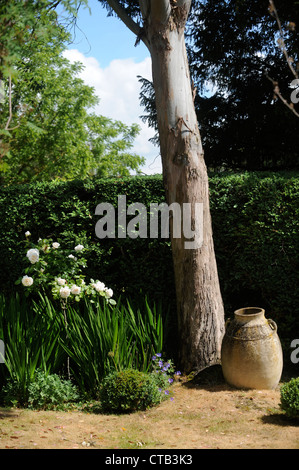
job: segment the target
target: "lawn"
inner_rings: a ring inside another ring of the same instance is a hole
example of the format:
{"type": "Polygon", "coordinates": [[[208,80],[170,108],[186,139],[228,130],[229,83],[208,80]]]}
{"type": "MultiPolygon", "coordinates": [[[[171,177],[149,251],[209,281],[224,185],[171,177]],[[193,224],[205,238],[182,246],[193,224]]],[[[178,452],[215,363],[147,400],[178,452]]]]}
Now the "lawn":
{"type": "Polygon", "coordinates": [[[212,382],[205,378],[201,380],[186,381],[183,379],[173,385],[174,401],[167,400],[157,406],[146,411],[121,415],[96,413],[97,409],[92,406],[84,410],[60,411],[35,411],[24,409],[0,409],[0,449],[9,449],[299,449],[299,432],[298,421],[287,418],[280,408],[280,385],[274,390],[237,390],[230,387],[221,379],[212,382]]]}

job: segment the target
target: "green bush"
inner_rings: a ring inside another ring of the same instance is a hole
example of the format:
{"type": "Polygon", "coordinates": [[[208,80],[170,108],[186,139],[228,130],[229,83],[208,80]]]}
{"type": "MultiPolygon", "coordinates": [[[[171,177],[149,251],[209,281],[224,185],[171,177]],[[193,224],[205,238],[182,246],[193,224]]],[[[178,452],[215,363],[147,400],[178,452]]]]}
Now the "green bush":
{"type": "Polygon", "coordinates": [[[18,406],[27,406],[32,409],[57,409],[68,403],[73,402],[79,399],[79,394],[75,385],[74,386],[70,380],[63,380],[56,374],[48,374],[40,370],[36,370],[34,375],[29,384],[25,397],[18,381],[10,378],[2,391],[3,401],[4,404],[9,406],[13,405],[18,406]]]}
{"type": "Polygon", "coordinates": [[[162,401],[163,397],[154,379],[151,374],[147,374],[133,369],[128,369],[119,372],[115,371],[104,378],[100,392],[100,399],[102,408],[104,412],[119,413],[132,412],[140,410],[144,410],[158,404],[162,401]]]}
{"type": "Polygon", "coordinates": [[[288,382],[282,385],[280,390],[281,408],[285,411],[286,415],[292,418],[299,418],[299,377],[293,378],[288,382]]]}
{"type": "Polygon", "coordinates": [[[47,374],[39,370],[37,370],[35,374],[34,379],[30,384],[28,390],[28,404],[29,408],[38,409],[56,409],[68,403],[77,401],[79,398],[79,394],[76,386],[69,380],[62,379],[56,374],[47,374]]]}

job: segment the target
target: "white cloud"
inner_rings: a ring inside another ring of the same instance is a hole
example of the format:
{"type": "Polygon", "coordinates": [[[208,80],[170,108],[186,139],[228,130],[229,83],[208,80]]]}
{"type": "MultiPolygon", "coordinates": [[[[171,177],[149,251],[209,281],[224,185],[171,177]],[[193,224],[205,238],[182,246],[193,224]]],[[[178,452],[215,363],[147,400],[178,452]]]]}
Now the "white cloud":
{"type": "Polygon", "coordinates": [[[138,154],[146,158],[146,163],[142,170],[146,174],[156,173],[161,173],[161,157],[156,158],[159,153],[159,148],[150,144],[149,139],[154,135],[154,131],[141,121],[140,116],[145,112],[139,103],[140,84],[137,77],[138,75],[151,80],[151,61],[150,57],[145,58],[142,62],[137,63],[132,59],[120,59],[112,60],[106,68],[101,68],[100,63],[93,57],[85,57],[82,53],[75,49],[65,50],[64,55],[69,61],[74,62],[79,61],[85,66],[80,75],[84,82],[90,86],[94,87],[96,95],[99,97],[100,101],[94,110],[96,113],[111,118],[115,120],[119,120],[128,125],[135,123],[139,124],[141,128],[141,132],[136,139],[133,151],[138,154]]]}

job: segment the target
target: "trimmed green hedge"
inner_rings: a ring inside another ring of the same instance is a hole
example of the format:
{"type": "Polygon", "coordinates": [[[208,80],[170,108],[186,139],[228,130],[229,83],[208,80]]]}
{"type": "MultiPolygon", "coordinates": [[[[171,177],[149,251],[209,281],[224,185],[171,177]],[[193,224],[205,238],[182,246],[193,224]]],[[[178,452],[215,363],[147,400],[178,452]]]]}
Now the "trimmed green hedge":
{"type": "Polygon", "coordinates": [[[243,174],[211,178],[211,207],[214,231],[214,240],[222,291],[227,314],[231,316],[233,310],[242,306],[258,306],[266,309],[266,317],[271,317],[278,323],[279,335],[286,340],[285,347],[290,348],[289,339],[297,337],[299,333],[299,311],[298,254],[299,256],[298,229],[299,211],[298,196],[299,182],[298,173],[245,173],[243,174]]]}
{"type": "MultiPolygon", "coordinates": [[[[51,237],[71,248],[80,243],[89,247],[88,260],[88,276],[101,280],[114,289],[116,295],[138,296],[141,291],[152,299],[162,298],[175,309],[175,295],[170,242],[164,239],[98,239],[95,234],[95,226],[99,216],[95,216],[95,207],[101,202],[111,202],[116,208],[118,195],[126,195],[128,205],[134,202],[141,202],[147,207],[153,202],[164,202],[162,176],[140,176],[122,179],[90,179],[82,181],[41,183],[0,189],[0,246],[2,263],[0,273],[1,291],[8,292],[15,288],[14,282],[22,275],[26,262],[24,258],[24,235],[27,230],[31,232],[33,242],[39,238],[51,237]]],[[[242,173],[226,175],[210,175],[211,207],[215,246],[222,292],[227,316],[231,316],[234,309],[247,306],[259,306],[266,309],[266,316],[274,319],[278,324],[280,336],[289,340],[299,331],[298,296],[298,197],[299,179],[296,173],[242,173]]]]}

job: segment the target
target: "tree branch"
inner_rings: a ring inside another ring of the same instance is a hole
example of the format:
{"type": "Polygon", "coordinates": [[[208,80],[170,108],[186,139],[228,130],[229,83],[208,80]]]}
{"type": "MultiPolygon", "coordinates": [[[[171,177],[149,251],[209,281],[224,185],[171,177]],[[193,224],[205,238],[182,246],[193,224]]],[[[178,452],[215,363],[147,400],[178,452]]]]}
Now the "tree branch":
{"type": "Polygon", "coordinates": [[[137,37],[137,38],[142,39],[146,46],[148,47],[147,39],[142,36],[143,29],[126,13],[126,12],[124,8],[119,4],[118,0],[107,0],[107,2],[112,9],[114,10],[117,15],[123,22],[137,37]]]}
{"type": "Polygon", "coordinates": [[[273,89],[275,97],[279,98],[289,109],[293,112],[295,116],[299,117],[299,113],[295,110],[294,105],[293,103],[289,103],[282,95],[279,88],[278,83],[269,76],[267,72],[265,72],[265,75],[268,80],[272,82],[273,86],[273,89]]]}
{"type": "MultiPolygon", "coordinates": [[[[292,64],[293,60],[289,55],[285,44],[284,35],[280,19],[276,8],[273,0],[269,0],[269,11],[271,15],[275,18],[278,26],[280,38],[279,39],[279,46],[283,53],[286,59],[287,64],[291,72],[298,81],[298,74],[292,64]]],[[[294,109],[294,103],[289,103],[281,94],[278,82],[270,77],[266,71],[265,75],[269,81],[271,81],[273,85],[273,89],[275,97],[279,98],[293,113],[295,116],[299,117],[299,113],[294,109]]],[[[296,24],[292,23],[294,28],[296,24]]]]}
{"type": "Polygon", "coordinates": [[[281,22],[276,8],[273,0],[269,0],[269,11],[271,15],[275,17],[278,27],[280,36],[279,45],[282,50],[289,68],[290,68],[290,70],[294,76],[294,77],[298,79],[298,75],[292,64],[292,58],[289,57],[287,49],[285,44],[284,35],[282,28],[281,22]]]}

